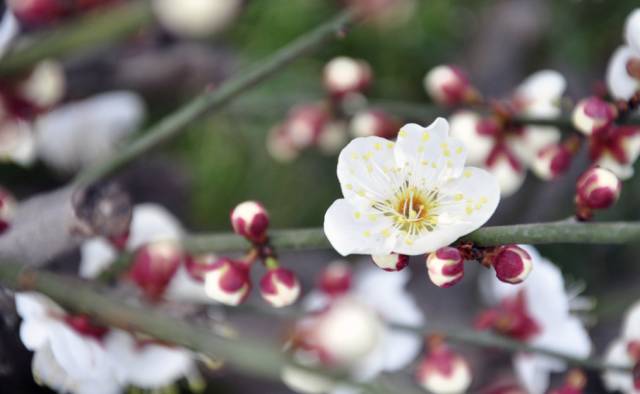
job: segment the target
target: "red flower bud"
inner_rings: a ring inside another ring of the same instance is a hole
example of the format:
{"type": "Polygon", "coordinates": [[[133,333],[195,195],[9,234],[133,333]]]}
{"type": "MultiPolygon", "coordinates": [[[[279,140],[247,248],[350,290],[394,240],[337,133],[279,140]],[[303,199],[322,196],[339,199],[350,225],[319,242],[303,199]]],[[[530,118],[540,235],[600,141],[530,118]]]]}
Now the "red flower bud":
{"type": "Polygon", "coordinates": [[[63,16],[65,12],[64,1],[58,0],[8,0],[7,5],[11,10],[19,21],[24,24],[30,26],[37,26],[51,23],[57,20],[63,16]]]}
{"type": "Polygon", "coordinates": [[[221,258],[213,264],[211,268],[205,275],[205,291],[207,295],[216,301],[224,304],[236,306],[243,302],[247,297],[251,289],[251,283],[249,273],[249,267],[245,262],[232,260],[228,258],[221,258]]]}
{"type": "Polygon", "coordinates": [[[552,180],[565,173],[570,167],[573,156],[573,154],[569,148],[562,144],[552,144],[539,151],[532,165],[532,169],[537,176],[544,180],[552,180]]]}
{"type": "Polygon", "coordinates": [[[610,125],[617,116],[617,111],[614,105],[594,96],[581,100],[575,107],[572,117],[574,127],[586,135],[590,135],[610,125]]]}
{"type": "Polygon", "coordinates": [[[395,138],[400,127],[397,121],[384,111],[375,109],[361,111],[355,114],[351,121],[350,126],[351,134],[355,137],[359,137],[376,136],[389,139],[395,138]]]}
{"type": "Polygon", "coordinates": [[[514,284],[520,283],[525,280],[532,268],[532,259],[526,251],[517,245],[506,245],[498,248],[492,260],[492,264],[495,270],[497,278],[504,282],[514,284]]]}
{"type": "Polygon", "coordinates": [[[481,312],[475,321],[475,328],[479,330],[491,330],[519,341],[526,341],[539,334],[542,329],[539,325],[529,314],[526,303],[525,293],[521,289],[515,297],[505,298],[497,307],[481,312]]]}
{"type": "Polygon", "coordinates": [[[577,215],[579,219],[586,220],[592,216],[592,210],[609,208],[616,202],[620,194],[622,185],[620,180],[608,169],[597,167],[592,167],[579,177],[577,184],[576,199],[577,211],[577,215]]]}
{"type": "Polygon", "coordinates": [[[275,268],[268,271],[263,277],[260,282],[260,292],[263,298],[273,306],[278,308],[293,304],[298,298],[300,294],[300,284],[298,279],[293,271],[282,268],[275,268]]]}
{"type": "Polygon", "coordinates": [[[336,296],[347,293],[351,286],[352,280],[352,273],[347,264],[338,261],[330,264],[323,270],[319,278],[318,286],[321,291],[330,296],[336,296]]]}
{"type": "Polygon", "coordinates": [[[399,271],[403,269],[408,265],[410,256],[396,253],[392,253],[387,255],[373,255],[372,258],[373,262],[380,268],[386,271],[399,271]]]}
{"type": "Polygon", "coordinates": [[[235,233],[244,237],[253,242],[261,243],[266,240],[269,218],[268,213],[264,207],[259,203],[254,201],[246,201],[236,206],[231,213],[231,223],[235,233]]]}
{"type": "Polygon", "coordinates": [[[323,75],[324,86],[331,95],[335,97],[340,98],[353,93],[358,93],[363,91],[371,84],[372,78],[372,74],[370,66],[364,61],[342,56],[333,59],[326,64],[324,68],[323,75]]]}
{"type": "Polygon", "coordinates": [[[144,293],[147,296],[152,299],[159,299],[163,294],[169,283],[182,262],[184,257],[182,250],[175,242],[167,241],[160,241],[145,245],[138,249],[135,254],[132,267],[129,273],[130,277],[144,293]]]}
{"type": "Polygon", "coordinates": [[[309,103],[299,105],[292,108],[289,112],[283,126],[283,130],[288,141],[297,149],[304,149],[316,143],[318,138],[326,126],[330,119],[329,114],[324,104],[320,103],[309,103]]]}
{"type": "Polygon", "coordinates": [[[429,277],[434,284],[439,287],[445,288],[453,286],[463,278],[464,272],[464,259],[459,250],[452,247],[443,247],[434,252],[429,254],[426,261],[426,265],[429,277]]]}
{"type": "Polygon", "coordinates": [[[452,351],[442,343],[432,347],[429,352],[423,359],[418,368],[416,376],[417,380],[422,387],[430,393],[439,394],[461,393],[466,392],[472,381],[472,375],[470,367],[465,358],[452,351]]]}
{"type": "Polygon", "coordinates": [[[474,99],[477,94],[475,90],[471,85],[467,77],[458,67],[449,65],[440,65],[429,71],[425,77],[423,82],[426,90],[434,102],[442,105],[451,106],[461,105],[474,99]]]}

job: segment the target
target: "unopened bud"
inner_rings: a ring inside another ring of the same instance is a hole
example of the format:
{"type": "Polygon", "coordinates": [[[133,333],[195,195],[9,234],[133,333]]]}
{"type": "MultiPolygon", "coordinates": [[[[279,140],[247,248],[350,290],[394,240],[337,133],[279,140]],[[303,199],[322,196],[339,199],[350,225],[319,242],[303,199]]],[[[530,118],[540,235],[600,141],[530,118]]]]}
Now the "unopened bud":
{"type": "Polygon", "coordinates": [[[387,255],[373,255],[372,258],[373,262],[380,268],[386,271],[399,271],[403,269],[408,265],[410,256],[396,253],[392,253],[387,255]]]}
{"type": "Polygon", "coordinates": [[[299,148],[291,141],[284,124],[280,124],[271,128],[267,135],[266,146],[268,152],[272,158],[279,162],[285,163],[293,161],[299,155],[299,148]]]}
{"type": "Polygon", "coordinates": [[[293,271],[282,268],[275,268],[268,271],[263,277],[260,282],[260,292],[263,298],[273,306],[279,308],[293,304],[299,297],[301,288],[299,280],[293,271]]]}
{"type": "Polygon", "coordinates": [[[317,138],[316,143],[320,151],[328,155],[332,155],[338,153],[346,144],[348,140],[346,123],[342,121],[332,121],[326,123],[317,138]]]}
{"type": "Polygon", "coordinates": [[[512,245],[505,245],[498,248],[493,258],[492,264],[496,273],[497,278],[501,281],[508,283],[515,284],[520,283],[525,280],[533,268],[533,264],[531,256],[523,249],[516,245],[510,244],[512,245]]]}
{"type": "Polygon", "coordinates": [[[222,258],[217,261],[205,275],[205,291],[207,295],[216,301],[228,305],[236,306],[243,302],[247,297],[251,289],[251,284],[249,274],[249,267],[245,262],[232,260],[227,258],[222,258]]]}
{"type": "Polygon", "coordinates": [[[552,180],[565,173],[570,167],[573,155],[570,149],[566,146],[562,144],[552,144],[539,151],[532,164],[532,170],[538,177],[544,180],[552,180]]]}
{"type": "Polygon", "coordinates": [[[426,265],[428,273],[430,279],[436,286],[444,288],[450,287],[456,284],[463,278],[464,272],[464,259],[459,250],[452,247],[443,247],[434,252],[429,254],[426,261],[426,265]]]}
{"type": "Polygon", "coordinates": [[[350,132],[355,137],[359,137],[376,136],[390,139],[395,137],[400,127],[397,121],[384,111],[375,109],[364,110],[355,114],[350,123],[350,132]]]}
{"type": "Polygon", "coordinates": [[[161,297],[177,270],[183,260],[184,256],[181,248],[175,242],[167,241],[158,241],[143,246],[136,251],[133,262],[133,265],[129,273],[130,277],[143,292],[147,296],[152,299],[157,299],[161,297]]]}
{"type": "Polygon", "coordinates": [[[438,394],[452,394],[465,393],[470,385],[472,380],[472,373],[468,363],[463,357],[447,348],[445,344],[440,344],[431,349],[421,362],[416,375],[417,380],[424,389],[431,393],[438,394]]]}
{"type": "Polygon", "coordinates": [[[235,233],[244,237],[253,242],[261,243],[266,240],[269,218],[268,213],[264,207],[259,203],[254,201],[246,201],[236,206],[231,213],[231,223],[235,233]]]}
{"type": "Polygon", "coordinates": [[[590,219],[593,210],[610,208],[617,200],[620,194],[622,185],[620,180],[608,169],[597,167],[592,167],[579,177],[577,182],[576,197],[576,201],[579,219],[590,219]]]}
{"type": "Polygon", "coordinates": [[[12,220],[15,212],[16,206],[16,202],[13,196],[9,192],[4,189],[0,187],[0,235],[9,229],[11,220],[12,220]]]}
{"type": "Polygon", "coordinates": [[[448,106],[456,106],[473,100],[477,94],[471,85],[467,77],[459,68],[449,65],[440,65],[429,71],[425,77],[423,83],[427,92],[436,103],[448,106]]]}
{"type": "Polygon", "coordinates": [[[165,28],[178,35],[189,37],[201,37],[216,33],[227,27],[239,11],[242,4],[240,0],[210,1],[212,0],[183,0],[179,1],[171,0],[152,0],[153,9],[159,21],[165,28]]]}
{"type": "Polygon", "coordinates": [[[316,143],[320,135],[327,125],[330,119],[326,108],[323,104],[313,103],[296,106],[290,110],[282,127],[288,141],[297,149],[304,149],[316,143]]]}
{"type": "Polygon", "coordinates": [[[324,293],[330,296],[335,296],[345,294],[350,289],[352,280],[352,274],[351,270],[347,264],[341,261],[337,261],[330,264],[324,269],[319,278],[318,285],[319,289],[324,293]]]}
{"type": "Polygon", "coordinates": [[[576,106],[573,112],[572,119],[574,127],[586,135],[589,135],[608,126],[617,116],[617,111],[614,105],[594,96],[581,100],[576,106]]]}
{"type": "Polygon", "coordinates": [[[51,23],[63,16],[65,10],[63,2],[59,0],[8,0],[7,5],[11,10],[19,21],[24,24],[30,26],[37,26],[51,23]]]}
{"type": "Polygon", "coordinates": [[[370,66],[364,61],[351,58],[349,57],[341,56],[333,59],[326,64],[324,68],[323,75],[324,86],[331,95],[335,97],[341,98],[350,94],[362,92],[369,86],[372,80],[372,74],[370,66]]]}

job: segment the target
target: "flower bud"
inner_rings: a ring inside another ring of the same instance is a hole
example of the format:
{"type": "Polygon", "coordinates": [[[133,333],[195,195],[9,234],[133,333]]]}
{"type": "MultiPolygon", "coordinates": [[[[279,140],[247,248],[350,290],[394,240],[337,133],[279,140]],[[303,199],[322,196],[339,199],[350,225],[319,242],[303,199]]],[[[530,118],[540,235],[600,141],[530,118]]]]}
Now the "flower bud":
{"type": "Polygon", "coordinates": [[[520,283],[526,279],[532,269],[532,258],[525,250],[518,246],[512,244],[499,247],[496,253],[493,257],[492,263],[498,279],[503,282],[514,284],[520,283]]]}
{"type": "Polygon", "coordinates": [[[16,207],[16,202],[13,196],[7,191],[0,187],[0,235],[6,231],[7,231],[10,226],[10,223],[14,215],[16,207]]]}
{"type": "Polygon", "coordinates": [[[235,233],[244,237],[253,242],[260,243],[265,241],[267,236],[267,231],[269,223],[269,218],[268,213],[264,207],[259,203],[254,201],[246,201],[236,206],[231,213],[231,223],[235,233]]]}
{"type": "Polygon", "coordinates": [[[466,360],[461,356],[450,350],[443,344],[439,344],[429,351],[419,365],[416,377],[419,384],[426,390],[431,393],[438,394],[452,394],[465,393],[470,385],[472,380],[472,375],[471,370],[466,360]]]}
{"type": "Polygon", "coordinates": [[[524,292],[521,288],[515,296],[504,298],[498,306],[484,311],[479,314],[475,321],[474,327],[479,330],[492,330],[502,335],[510,337],[516,340],[524,342],[529,340],[541,333],[541,326],[529,313],[527,306],[527,300],[524,292]]]}
{"type": "Polygon", "coordinates": [[[21,82],[17,88],[21,98],[38,109],[42,110],[52,106],[58,102],[63,96],[65,92],[66,83],[64,71],[62,66],[58,61],[46,60],[37,64],[31,72],[28,78],[21,82]]]}
{"type": "Polygon", "coordinates": [[[327,125],[329,121],[329,114],[323,104],[313,103],[296,106],[290,110],[283,126],[283,130],[289,142],[297,149],[304,149],[316,143],[320,135],[327,125]]]}
{"type": "Polygon", "coordinates": [[[200,283],[204,283],[204,280],[207,273],[213,269],[215,263],[217,262],[218,258],[215,254],[205,254],[204,255],[194,256],[186,256],[185,261],[185,268],[190,278],[200,283]]]}
{"type": "Polygon", "coordinates": [[[334,97],[341,98],[352,93],[356,93],[361,92],[369,86],[372,80],[372,74],[370,66],[364,61],[351,58],[349,57],[341,56],[333,59],[326,64],[323,71],[323,79],[324,85],[328,92],[334,97]]]}
{"type": "Polygon", "coordinates": [[[620,194],[622,185],[620,180],[608,169],[597,167],[592,167],[579,177],[577,184],[576,202],[579,206],[591,209],[606,209],[613,205],[617,200],[620,194]]]}
{"type": "Polygon", "coordinates": [[[584,390],[587,382],[586,375],[581,370],[575,369],[568,372],[566,376],[564,384],[560,387],[549,391],[549,394],[581,394],[584,390]]]}
{"type": "Polygon", "coordinates": [[[159,241],[144,245],[136,251],[133,261],[133,265],[128,275],[144,293],[148,297],[152,299],[159,299],[162,295],[182,262],[184,257],[182,250],[175,242],[167,241],[159,241]]]}
{"type": "Polygon", "coordinates": [[[249,267],[245,262],[232,260],[228,258],[222,258],[217,261],[205,275],[205,291],[207,295],[216,301],[228,305],[236,306],[243,302],[247,297],[251,289],[251,284],[249,274],[249,267]]]}
{"type": "Polygon", "coordinates": [[[426,265],[429,277],[434,284],[439,287],[445,288],[453,286],[461,280],[464,274],[464,259],[459,250],[452,247],[443,247],[434,252],[429,254],[426,261],[426,265]]]}
{"type": "Polygon", "coordinates": [[[532,164],[532,170],[538,177],[544,180],[552,180],[565,173],[570,167],[573,155],[570,149],[563,144],[552,144],[540,150],[536,156],[532,164]]]}
{"type": "Polygon", "coordinates": [[[351,286],[352,280],[352,272],[348,265],[341,261],[337,261],[331,263],[324,269],[320,275],[317,287],[324,293],[330,296],[336,296],[347,293],[351,286]]]}
{"type": "Polygon", "coordinates": [[[350,123],[350,132],[355,137],[359,137],[376,136],[390,139],[395,137],[400,127],[397,121],[384,111],[375,109],[370,109],[361,111],[355,114],[350,123]]]}
{"type": "Polygon", "coordinates": [[[471,85],[467,77],[458,67],[447,65],[441,65],[434,68],[427,73],[423,82],[426,90],[434,102],[442,105],[451,106],[455,106],[463,104],[474,99],[477,94],[471,85]]]}
{"type": "Polygon", "coordinates": [[[267,136],[266,145],[267,150],[273,159],[279,162],[285,163],[293,161],[298,156],[299,152],[298,148],[293,143],[290,139],[283,124],[279,124],[271,128],[267,136]]]}
{"type": "Polygon", "coordinates": [[[299,298],[301,287],[298,279],[294,272],[290,270],[282,268],[275,268],[268,271],[262,278],[260,282],[260,292],[263,298],[274,307],[279,308],[293,304],[299,298]]]}
{"type": "Polygon", "coordinates": [[[371,256],[374,263],[380,268],[386,271],[399,271],[403,269],[408,265],[409,261],[409,256],[395,253],[384,255],[373,255],[371,256]]]}
{"type": "Polygon", "coordinates": [[[581,100],[576,106],[573,112],[572,119],[574,127],[586,135],[589,135],[608,126],[617,116],[617,111],[614,105],[594,96],[581,100]]]}
{"type": "Polygon", "coordinates": [[[171,0],[153,0],[152,5],[156,16],[161,24],[170,31],[178,35],[188,37],[202,37],[219,32],[228,26],[233,20],[240,9],[242,2],[238,0],[212,1],[210,0],[183,0],[179,1],[171,0]]]}
{"type": "Polygon", "coordinates": [[[342,121],[332,121],[326,123],[317,138],[316,144],[321,152],[328,155],[333,155],[340,151],[346,144],[348,139],[346,123],[342,121]]]}
{"type": "Polygon", "coordinates": [[[24,24],[30,26],[37,26],[51,23],[62,17],[65,11],[63,2],[59,0],[7,0],[7,5],[19,21],[24,24]]]}

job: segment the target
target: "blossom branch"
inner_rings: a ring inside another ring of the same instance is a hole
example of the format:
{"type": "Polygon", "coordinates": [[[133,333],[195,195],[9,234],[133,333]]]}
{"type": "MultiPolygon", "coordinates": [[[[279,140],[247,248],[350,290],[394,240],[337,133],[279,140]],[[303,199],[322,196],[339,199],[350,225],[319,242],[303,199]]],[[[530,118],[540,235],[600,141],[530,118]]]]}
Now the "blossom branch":
{"type": "Polygon", "coordinates": [[[75,52],[81,49],[90,48],[100,45],[115,42],[131,34],[152,20],[151,10],[147,1],[133,1],[111,7],[91,13],[75,22],[52,32],[48,31],[33,38],[33,43],[10,54],[0,62],[0,75],[5,76],[10,74],[17,73],[34,65],[45,58],[54,57],[58,58],[75,52]]]}
{"type": "Polygon", "coordinates": [[[75,180],[78,185],[89,185],[112,174],[159,145],[168,141],[182,132],[185,126],[204,115],[219,109],[233,99],[270,77],[302,55],[332,38],[341,36],[354,20],[352,11],[344,11],[312,31],[302,36],[264,60],[245,71],[239,72],[237,77],[231,79],[212,91],[207,90],[144,132],[140,137],[124,147],[117,155],[104,164],[89,168],[79,173],[75,180]]]}

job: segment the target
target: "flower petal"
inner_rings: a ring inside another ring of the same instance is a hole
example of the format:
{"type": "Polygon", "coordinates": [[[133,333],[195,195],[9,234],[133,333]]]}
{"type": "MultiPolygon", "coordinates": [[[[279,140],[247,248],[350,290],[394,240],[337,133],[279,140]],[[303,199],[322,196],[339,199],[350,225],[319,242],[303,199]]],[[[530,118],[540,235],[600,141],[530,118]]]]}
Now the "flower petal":
{"type": "Polygon", "coordinates": [[[163,207],[157,204],[147,203],[134,206],[133,214],[127,246],[128,250],[134,250],[147,243],[152,242],[170,240],[179,240],[183,232],[180,222],[167,210],[163,207]]]}
{"type": "Polygon", "coordinates": [[[484,135],[477,132],[477,125],[481,118],[478,114],[471,111],[459,111],[450,117],[451,136],[464,144],[467,156],[467,160],[468,164],[477,165],[483,164],[494,146],[495,140],[492,136],[484,135]]]}
{"type": "Polygon", "coordinates": [[[559,141],[561,137],[560,131],[556,127],[536,126],[527,126],[524,129],[522,134],[514,138],[507,139],[507,143],[509,147],[518,157],[521,161],[530,166],[536,158],[539,151],[546,147],[559,141]]]}
{"type": "Polygon", "coordinates": [[[526,173],[522,168],[518,169],[514,168],[507,157],[501,154],[487,169],[497,179],[500,189],[501,196],[509,196],[515,193],[520,187],[526,177],[526,173]]]}
{"type": "Polygon", "coordinates": [[[532,103],[539,101],[543,101],[548,102],[560,99],[566,88],[566,81],[563,75],[554,70],[541,70],[531,75],[522,82],[516,90],[516,96],[524,101],[532,103]]]}
{"type": "Polygon", "coordinates": [[[15,38],[18,34],[20,29],[19,23],[12,12],[6,9],[0,23],[0,58],[4,56],[10,48],[15,38]]]}
{"type": "Polygon", "coordinates": [[[640,54],[640,8],[636,8],[626,19],[624,35],[625,39],[627,43],[636,53],[640,54]]]}
{"type": "Polygon", "coordinates": [[[606,76],[607,85],[612,96],[617,99],[628,100],[635,94],[639,87],[639,81],[631,76],[627,71],[627,62],[634,57],[635,54],[631,48],[626,46],[621,46],[615,51],[610,59],[607,69],[606,76]]]}
{"type": "MultiPolygon", "coordinates": [[[[637,393],[638,389],[634,391],[634,385],[633,380],[630,374],[614,370],[607,370],[602,375],[603,381],[605,386],[608,390],[615,391],[617,390],[624,393],[637,393]]],[[[608,364],[626,366],[632,366],[633,363],[629,355],[626,342],[619,340],[615,340],[608,348],[605,355],[605,360],[608,364]]]]}
{"type": "Polygon", "coordinates": [[[625,316],[622,331],[622,337],[628,340],[640,340],[640,301],[633,304],[625,316]]]}
{"type": "Polygon", "coordinates": [[[81,260],[79,270],[79,275],[83,278],[95,278],[99,275],[115,261],[117,257],[117,251],[113,248],[109,242],[102,238],[95,238],[85,241],[81,246],[81,260]]]}
{"type": "Polygon", "coordinates": [[[536,355],[528,354],[519,354],[514,359],[514,368],[521,384],[526,388],[528,393],[533,394],[544,394],[549,386],[549,371],[539,365],[539,359],[536,355]]]}
{"type": "Polygon", "coordinates": [[[353,208],[346,199],[338,199],[330,206],[325,215],[324,222],[324,230],[325,234],[336,251],[344,256],[350,254],[356,253],[365,254],[389,254],[393,249],[394,239],[390,236],[385,237],[384,230],[392,226],[391,220],[382,216],[374,216],[368,217],[367,213],[362,213],[353,208]]]}

